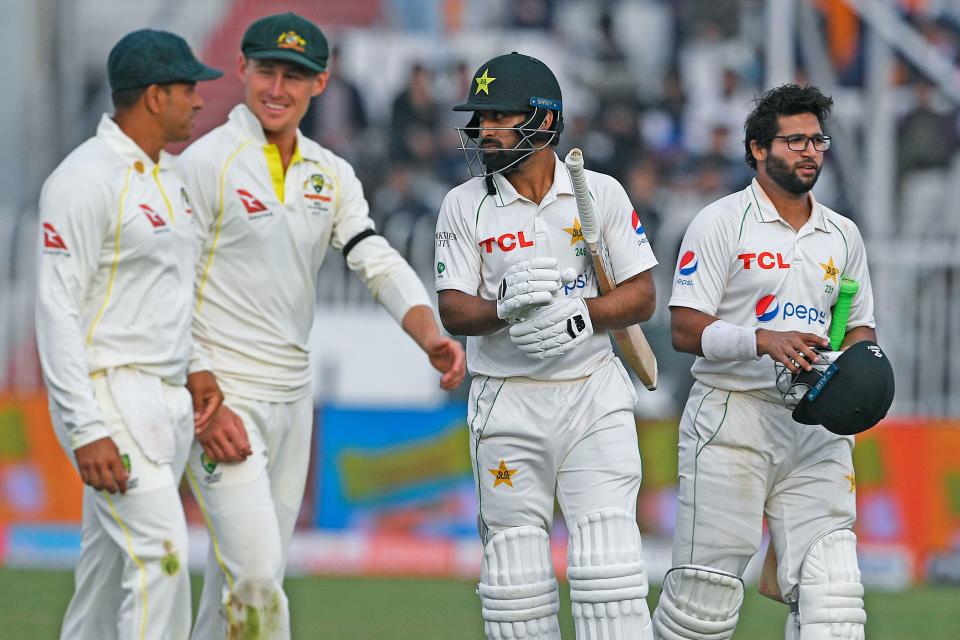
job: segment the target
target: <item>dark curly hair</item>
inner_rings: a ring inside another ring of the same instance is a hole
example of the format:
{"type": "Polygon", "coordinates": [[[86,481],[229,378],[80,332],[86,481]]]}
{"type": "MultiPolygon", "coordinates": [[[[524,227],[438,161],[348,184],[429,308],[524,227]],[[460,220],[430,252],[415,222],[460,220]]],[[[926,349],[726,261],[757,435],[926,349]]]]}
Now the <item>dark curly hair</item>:
{"type": "Polygon", "coordinates": [[[757,169],[757,163],[752,153],[750,143],[755,139],[760,147],[769,149],[778,130],[778,117],[809,113],[815,114],[822,128],[829,119],[833,102],[832,98],[826,96],[815,86],[801,87],[795,84],[784,84],[768,91],[755,101],[755,107],[747,119],[744,126],[745,161],[753,169],[757,169]]]}

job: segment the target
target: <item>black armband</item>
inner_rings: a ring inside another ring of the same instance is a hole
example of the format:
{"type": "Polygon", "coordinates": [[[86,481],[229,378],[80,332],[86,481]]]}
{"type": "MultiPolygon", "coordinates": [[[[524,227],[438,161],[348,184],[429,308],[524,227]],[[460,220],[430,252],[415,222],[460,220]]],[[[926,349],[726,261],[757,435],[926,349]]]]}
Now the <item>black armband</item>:
{"type": "Polygon", "coordinates": [[[343,257],[346,259],[349,253],[363,240],[371,236],[378,235],[373,229],[367,229],[360,232],[347,242],[343,248],[342,253],[343,257]]]}

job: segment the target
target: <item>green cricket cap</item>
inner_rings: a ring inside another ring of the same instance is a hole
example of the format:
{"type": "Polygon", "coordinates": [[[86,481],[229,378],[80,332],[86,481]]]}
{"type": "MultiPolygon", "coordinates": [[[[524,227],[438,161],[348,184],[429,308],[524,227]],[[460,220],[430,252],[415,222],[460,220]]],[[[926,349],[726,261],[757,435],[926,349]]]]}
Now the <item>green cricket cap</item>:
{"type": "Polygon", "coordinates": [[[525,112],[537,107],[562,112],[562,97],[559,84],[553,72],[541,60],[516,52],[512,52],[492,59],[480,66],[472,79],[466,102],[453,107],[453,111],[480,111],[525,112]]]}
{"type": "Polygon", "coordinates": [[[261,18],[249,26],[242,39],[241,50],[244,56],[255,59],[274,59],[293,62],[319,73],[326,69],[329,53],[328,42],[319,27],[312,22],[294,13],[284,13],[261,18]]]}
{"type": "Polygon", "coordinates": [[[148,29],[142,29],[127,34],[112,49],[108,57],[107,68],[109,84],[113,92],[159,84],[206,81],[221,77],[223,73],[200,62],[194,55],[186,41],[181,37],[173,33],[148,29]]]}

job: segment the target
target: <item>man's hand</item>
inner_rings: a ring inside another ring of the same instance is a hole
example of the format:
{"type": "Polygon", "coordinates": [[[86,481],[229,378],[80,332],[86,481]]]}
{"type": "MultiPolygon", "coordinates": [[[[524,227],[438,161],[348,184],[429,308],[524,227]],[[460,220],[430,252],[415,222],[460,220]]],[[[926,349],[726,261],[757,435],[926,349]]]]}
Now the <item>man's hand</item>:
{"type": "Polygon", "coordinates": [[[535,309],[528,319],[510,327],[509,331],[511,340],[519,349],[531,357],[544,359],[558,356],[571,351],[586,341],[594,333],[586,302],[581,298],[562,298],[549,305],[535,309]]]}
{"type": "Polygon", "coordinates": [[[759,329],[756,333],[757,351],[758,355],[768,355],[776,362],[782,363],[793,373],[798,373],[802,369],[808,371],[812,370],[812,364],[818,361],[819,357],[812,347],[828,348],[829,343],[827,339],[813,334],[794,331],[778,331],[759,329]]]}
{"type": "Polygon", "coordinates": [[[465,357],[463,349],[457,341],[447,337],[438,335],[425,343],[423,347],[429,358],[431,365],[443,374],[440,383],[441,388],[448,391],[452,390],[459,386],[465,376],[465,357]]]}
{"type": "Polygon", "coordinates": [[[110,437],[105,437],[75,449],[74,453],[83,482],[97,490],[105,490],[112,494],[118,491],[122,494],[126,494],[127,488],[128,474],[122,463],[118,448],[110,437]]]}
{"type": "Polygon", "coordinates": [[[195,434],[200,434],[208,425],[223,402],[223,395],[212,372],[208,371],[198,371],[188,375],[186,386],[192,397],[194,412],[195,434]]]}
{"type": "Polygon", "coordinates": [[[511,324],[524,320],[534,309],[551,302],[554,298],[553,294],[562,287],[561,273],[556,259],[551,257],[539,257],[512,265],[505,273],[498,290],[497,305],[497,316],[511,324]]]}
{"type": "Polygon", "coordinates": [[[207,456],[217,462],[233,463],[242,461],[252,454],[246,430],[240,417],[225,404],[220,406],[206,428],[199,432],[196,437],[207,456]]]}

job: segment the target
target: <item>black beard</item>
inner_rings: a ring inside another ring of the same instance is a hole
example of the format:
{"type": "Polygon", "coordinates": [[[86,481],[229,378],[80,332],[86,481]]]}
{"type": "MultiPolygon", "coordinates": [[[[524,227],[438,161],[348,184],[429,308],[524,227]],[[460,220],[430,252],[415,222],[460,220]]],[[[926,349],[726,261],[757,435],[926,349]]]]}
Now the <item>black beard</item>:
{"type": "Polygon", "coordinates": [[[790,169],[785,161],[769,153],[764,165],[767,174],[778,186],[791,193],[797,195],[802,195],[808,193],[814,186],[821,172],[822,166],[818,166],[815,174],[808,182],[798,176],[790,169]]]}
{"type": "Polygon", "coordinates": [[[499,146],[486,147],[493,151],[488,152],[484,150],[481,155],[484,166],[488,172],[509,175],[518,171],[527,159],[533,155],[533,146],[529,139],[522,139],[516,149],[505,149],[499,146]]]}

